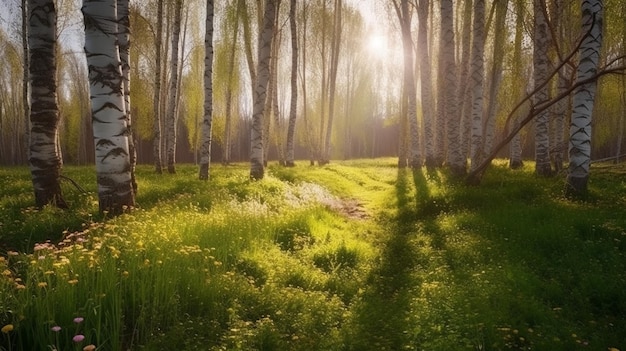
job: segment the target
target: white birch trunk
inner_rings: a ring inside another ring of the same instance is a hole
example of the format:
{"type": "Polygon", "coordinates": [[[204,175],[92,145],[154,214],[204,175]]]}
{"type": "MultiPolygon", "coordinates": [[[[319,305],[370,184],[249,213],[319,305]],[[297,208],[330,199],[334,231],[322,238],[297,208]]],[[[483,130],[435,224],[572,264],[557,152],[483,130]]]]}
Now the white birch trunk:
{"type": "Polygon", "coordinates": [[[205,90],[204,111],[204,115],[202,127],[202,139],[200,151],[200,163],[199,180],[208,180],[210,176],[211,146],[212,138],[213,102],[212,76],[213,76],[213,57],[214,53],[213,42],[214,0],[207,0],[206,5],[205,60],[204,85],[205,90]]]}
{"type": "Polygon", "coordinates": [[[481,163],[483,156],[483,119],[484,69],[484,52],[485,0],[477,0],[474,2],[473,27],[473,37],[471,53],[471,66],[470,83],[472,95],[471,124],[471,144],[470,148],[471,162],[471,172],[481,163]]]}
{"type": "Polygon", "coordinates": [[[297,11],[297,0],[290,0],[290,10],[289,14],[292,52],[291,73],[291,93],[289,119],[287,134],[286,159],[286,166],[291,167],[295,166],[294,157],[295,159],[295,145],[294,141],[295,137],[295,131],[297,112],[297,102],[298,92],[297,81],[298,59],[298,50],[297,27],[296,15],[297,11]]]}
{"type": "MultiPolygon", "coordinates": [[[[545,83],[548,76],[549,60],[548,53],[549,39],[547,19],[545,17],[545,0],[534,0],[534,23],[533,42],[534,46],[533,57],[534,77],[535,87],[545,83]]],[[[545,176],[551,176],[552,172],[549,152],[550,150],[549,139],[549,111],[544,111],[536,116],[535,121],[535,170],[538,175],[545,176]]],[[[549,94],[547,85],[537,91],[533,98],[533,104],[537,105],[548,100],[549,94]]]]}
{"type": "Polygon", "coordinates": [[[461,40],[460,65],[459,69],[460,73],[459,80],[460,83],[457,88],[457,99],[461,123],[461,150],[462,154],[471,157],[470,151],[471,139],[471,132],[472,94],[470,79],[472,23],[473,0],[466,0],[463,9],[463,26],[461,32],[461,40]]]}
{"type": "Polygon", "coordinates": [[[335,112],[336,88],[336,84],[339,61],[339,55],[341,46],[342,18],[342,9],[343,5],[341,0],[335,0],[335,10],[333,28],[333,36],[332,40],[330,69],[329,80],[329,92],[328,115],[328,121],[323,145],[322,160],[323,163],[329,163],[331,154],[331,138],[335,112]]]}
{"type": "MultiPolygon", "coordinates": [[[[580,86],[575,92],[573,98],[573,111],[570,126],[569,157],[569,171],[566,182],[566,194],[571,195],[582,195],[586,193],[591,159],[592,116],[597,82],[594,81],[580,86]]],[[[579,63],[577,71],[577,80],[582,81],[596,75],[601,52],[603,29],[603,5],[601,0],[582,0],[582,33],[590,32],[583,40],[579,52],[579,63]]]]}
{"type": "Polygon", "coordinates": [[[157,8],[157,22],[155,50],[156,55],[155,76],[155,89],[153,97],[153,110],[154,115],[153,128],[153,154],[155,169],[156,174],[162,174],[162,166],[161,147],[162,141],[161,104],[160,100],[161,94],[161,88],[162,76],[161,69],[162,65],[161,60],[161,52],[163,32],[163,0],[158,0],[157,8]]]}
{"type": "Polygon", "coordinates": [[[416,169],[422,166],[419,138],[419,131],[417,117],[417,103],[413,57],[413,45],[411,35],[411,19],[407,0],[402,0],[400,9],[398,13],[398,17],[401,23],[403,50],[404,87],[407,100],[407,114],[409,129],[409,167],[416,169]]]}
{"type": "Polygon", "coordinates": [[[501,0],[496,3],[494,29],[495,35],[494,42],[493,59],[489,77],[489,94],[485,112],[486,119],[484,123],[483,151],[486,155],[491,151],[495,135],[498,106],[497,98],[502,78],[503,62],[505,54],[503,49],[496,49],[505,47],[505,41],[508,35],[506,20],[508,4],[508,0],[501,0]]]}
{"type": "Polygon", "coordinates": [[[30,171],[34,189],[35,203],[39,208],[49,204],[62,208],[68,208],[63,198],[59,181],[62,164],[58,148],[58,127],[60,118],[58,109],[56,75],[56,12],[53,0],[30,0],[28,4],[29,12],[29,34],[28,41],[30,48],[30,74],[31,90],[29,159],[30,171]]]}
{"type": "Polygon", "coordinates": [[[118,214],[134,206],[134,194],[131,182],[131,166],[129,149],[127,120],[125,114],[125,105],[123,93],[123,81],[117,39],[118,34],[116,0],[101,1],[93,0],[84,0],[82,9],[85,25],[85,50],[89,72],[93,132],[94,136],[96,170],[97,174],[99,205],[100,211],[118,214]]]}
{"type": "Polygon", "coordinates": [[[137,157],[132,127],[132,121],[130,97],[130,35],[131,37],[130,25],[129,0],[117,0],[118,35],[118,41],[121,64],[123,81],[123,92],[125,105],[125,109],[127,121],[129,149],[131,169],[131,174],[133,190],[136,196],[137,190],[137,183],[135,177],[136,159],[137,157]]]}
{"type": "Polygon", "coordinates": [[[24,112],[23,119],[24,117],[24,126],[23,135],[24,149],[26,152],[26,160],[30,158],[30,102],[30,90],[29,79],[30,66],[28,38],[29,29],[29,11],[28,0],[21,0],[22,8],[22,38],[23,60],[23,72],[22,93],[22,97],[24,112]]]}
{"type": "Polygon", "coordinates": [[[259,40],[258,51],[258,59],[257,80],[253,96],[253,119],[251,131],[251,144],[250,161],[251,165],[250,172],[250,178],[254,180],[261,180],[264,176],[263,145],[263,118],[265,105],[267,94],[267,89],[270,77],[270,60],[272,39],[274,35],[274,22],[275,10],[278,0],[266,0],[265,9],[263,19],[263,26],[259,40]]]}
{"type": "Polygon", "coordinates": [[[171,76],[169,88],[168,101],[166,117],[166,158],[168,173],[172,174],[176,173],[175,166],[175,160],[177,137],[177,111],[178,87],[178,77],[179,43],[181,27],[181,20],[182,0],[177,0],[175,4],[175,10],[172,39],[171,60],[171,76]]]}
{"type": "Polygon", "coordinates": [[[466,172],[466,156],[462,154],[460,135],[460,119],[458,113],[457,101],[456,97],[457,75],[455,56],[455,44],[453,20],[454,16],[454,8],[452,0],[441,0],[441,43],[440,54],[441,72],[440,76],[443,80],[440,85],[439,90],[439,97],[442,101],[441,106],[442,110],[440,114],[445,121],[445,125],[447,138],[447,145],[446,162],[453,175],[458,176],[463,176],[466,172]]]}
{"type": "MultiPolygon", "coordinates": [[[[524,32],[524,4],[525,0],[516,0],[515,4],[516,20],[516,24],[514,44],[514,64],[512,70],[513,80],[519,80],[522,76],[522,63],[520,62],[522,53],[522,43],[524,32]]],[[[512,138],[509,149],[510,157],[509,167],[512,169],[518,169],[523,166],[522,153],[521,133],[516,133],[516,135],[512,138]]],[[[514,92],[515,101],[521,100],[525,86],[516,86],[517,88],[514,92]]],[[[513,128],[516,128],[519,124],[519,113],[513,121],[513,128]]]]}
{"type": "Polygon", "coordinates": [[[437,166],[436,162],[435,145],[435,113],[433,97],[432,77],[429,47],[428,42],[428,20],[430,0],[420,0],[419,4],[418,13],[419,26],[418,29],[418,46],[420,71],[422,110],[424,129],[424,139],[425,163],[427,167],[433,167],[437,166]]]}

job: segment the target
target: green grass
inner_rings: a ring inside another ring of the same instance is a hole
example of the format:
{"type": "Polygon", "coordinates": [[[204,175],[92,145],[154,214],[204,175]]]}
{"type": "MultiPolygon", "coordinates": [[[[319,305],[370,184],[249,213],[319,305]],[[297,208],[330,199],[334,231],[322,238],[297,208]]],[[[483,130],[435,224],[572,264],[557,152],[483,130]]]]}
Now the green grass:
{"type": "Polygon", "coordinates": [[[94,344],[101,350],[520,350],[626,350],[626,215],[626,167],[594,164],[587,199],[573,201],[563,198],[564,181],[559,178],[545,179],[534,176],[530,165],[519,171],[509,171],[503,161],[496,161],[479,187],[467,187],[449,179],[447,172],[398,170],[393,159],[336,162],[323,167],[269,168],[265,180],[250,182],[246,164],[213,168],[210,182],[197,181],[197,167],[181,165],[176,175],[155,175],[149,166],[138,167],[138,209],[114,219],[98,215],[93,170],[87,167],[65,167],[64,173],[85,188],[86,194],[66,183],[62,186],[72,210],[34,209],[28,170],[24,168],[1,169],[0,228],[0,327],[11,324],[14,330],[0,334],[0,350],[45,350],[51,345],[63,350],[94,344]],[[77,333],[86,337],[78,346],[71,339],[77,333]],[[85,319],[79,324],[72,322],[76,316],[85,319]]]}

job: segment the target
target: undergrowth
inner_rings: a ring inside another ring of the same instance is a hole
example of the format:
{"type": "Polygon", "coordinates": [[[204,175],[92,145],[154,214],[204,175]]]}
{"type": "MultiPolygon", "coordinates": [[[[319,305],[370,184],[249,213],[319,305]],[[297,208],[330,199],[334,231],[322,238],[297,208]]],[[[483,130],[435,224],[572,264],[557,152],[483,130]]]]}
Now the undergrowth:
{"type": "Polygon", "coordinates": [[[508,170],[504,161],[496,161],[479,187],[467,187],[450,179],[445,171],[396,169],[394,159],[335,162],[323,167],[269,168],[267,178],[256,183],[248,180],[246,165],[213,168],[210,182],[197,181],[194,166],[178,166],[178,175],[155,175],[148,166],[138,167],[138,207],[130,213],[112,219],[98,214],[93,173],[88,167],[66,167],[63,172],[83,187],[86,193],[64,182],[64,192],[72,210],[66,211],[32,208],[33,198],[27,168],[1,169],[0,232],[0,350],[82,349],[92,344],[99,350],[516,350],[626,350],[626,258],[626,219],[622,213],[626,200],[626,169],[622,166],[594,165],[589,194],[584,201],[563,198],[563,180],[535,177],[530,164],[518,171],[508,170]]]}

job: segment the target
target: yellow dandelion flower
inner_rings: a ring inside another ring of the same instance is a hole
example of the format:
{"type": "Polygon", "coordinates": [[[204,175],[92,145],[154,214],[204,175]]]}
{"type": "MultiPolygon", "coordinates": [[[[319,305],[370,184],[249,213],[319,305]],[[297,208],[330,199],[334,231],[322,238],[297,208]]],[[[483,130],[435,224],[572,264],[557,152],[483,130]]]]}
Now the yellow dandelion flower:
{"type": "Polygon", "coordinates": [[[78,281],[77,279],[74,279],[70,280],[67,282],[71,285],[75,285],[79,282],[78,281]]]}
{"type": "Polygon", "coordinates": [[[54,275],[55,272],[54,271],[48,270],[49,271],[45,271],[44,274],[45,275],[54,275]]]}
{"type": "Polygon", "coordinates": [[[14,330],[14,326],[11,324],[7,324],[0,329],[2,333],[8,334],[10,332],[14,330]]]}
{"type": "Polygon", "coordinates": [[[47,287],[48,283],[46,282],[39,282],[38,285],[39,288],[43,288],[47,287]]]}
{"type": "Polygon", "coordinates": [[[21,284],[16,284],[16,289],[21,290],[27,289],[26,288],[26,286],[21,284]]]}
{"type": "Polygon", "coordinates": [[[6,269],[2,272],[3,277],[4,276],[8,276],[7,277],[12,275],[12,272],[10,270],[6,269]]]}

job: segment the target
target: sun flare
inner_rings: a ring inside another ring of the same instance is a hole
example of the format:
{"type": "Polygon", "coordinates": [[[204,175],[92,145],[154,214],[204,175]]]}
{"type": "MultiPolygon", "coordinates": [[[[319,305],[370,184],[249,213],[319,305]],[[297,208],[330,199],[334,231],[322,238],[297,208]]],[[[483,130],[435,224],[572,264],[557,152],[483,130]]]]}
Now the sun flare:
{"type": "Polygon", "coordinates": [[[387,44],[386,39],[383,35],[379,34],[373,34],[367,39],[366,44],[367,50],[371,53],[377,56],[382,57],[387,50],[387,44]]]}

